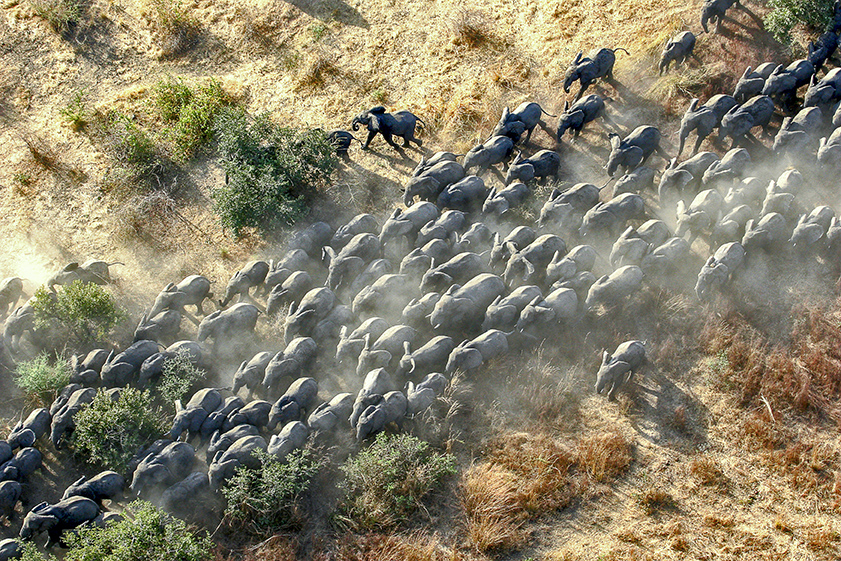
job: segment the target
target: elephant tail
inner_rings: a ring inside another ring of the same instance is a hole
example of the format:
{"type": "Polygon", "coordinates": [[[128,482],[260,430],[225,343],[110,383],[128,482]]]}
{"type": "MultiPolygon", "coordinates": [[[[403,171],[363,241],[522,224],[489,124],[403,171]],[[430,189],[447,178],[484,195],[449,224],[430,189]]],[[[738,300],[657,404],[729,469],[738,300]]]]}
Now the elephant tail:
{"type": "Polygon", "coordinates": [[[620,47],[618,48],[613,49],[613,52],[616,53],[616,52],[621,50],[622,51],[627,55],[630,56],[630,53],[625,49],[620,47]]]}
{"type": "Polygon", "coordinates": [[[541,107],[541,112],[546,115],[555,118],[556,118],[559,116],[551,114],[546,111],[541,107]]]}
{"type": "Polygon", "coordinates": [[[415,116],[418,122],[420,122],[422,126],[421,128],[423,128],[427,126],[427,124],[424,120],[419,117],[415,116]]]}

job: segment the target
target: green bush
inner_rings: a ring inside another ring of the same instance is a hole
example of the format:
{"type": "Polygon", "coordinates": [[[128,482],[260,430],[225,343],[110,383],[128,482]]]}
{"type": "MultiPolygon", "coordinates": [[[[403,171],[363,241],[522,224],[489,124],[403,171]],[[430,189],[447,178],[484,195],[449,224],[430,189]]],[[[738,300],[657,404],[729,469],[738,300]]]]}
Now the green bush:
{"type": "Polygon", "coordinates": [[[139,450],[159,436],[166,430],[165,421],[160,411],[152,407],[149,391],[142,391],[132,388],[122,388],[118,401],[113,400],[102,390],[98,391],[93,401],[83,406],[74,418],[76,426],[71,439],[75,451],[89,463],[97,465],[120,472],[124,470],[127,462],[139,450]]]}
{"type": "Polygon", "coordinates": [[[49,553],[41,553],[32,541],[29,541],[17,540],[22,546],[22,554],[18,561],[56,561],[56,557],[49,553]]]}
{"type": "Polygon", "coordinates": [[[214,204],[224,226],[239,236],[245,228],[257,228],[267,233],[292,224],[304,216],[306,209],[306,198],[319,188],[326,186],[337,162],[333,147],[329,144],[323,131],[316,130],[302,131],[278,126],[265,114],[251,118],[242,109],[232,108],[220,112],[216,118],[214,127],[221,157],[221,164],[227,176],[226,184],[211,192],[214,204]]]}
{"type": "Polygon", "coordinates": [[[136,168],[140,171],[144,171],[153,166],[157,156],[155,144],[143,130],[126,115],[116,111],[108,114],[106,126],[112,154],[120,163],[136,168]]]}
{"type": "Polygon", "coordinates": [[[65,286],[55,294],[41,286],[34,294],[33,306],[35,313],[35,325],[39,328],[49,328],[52,322],[56,320],[71,330],[77,341],[84,344],[91,343],[104,339],[112,329],[127,317],[126,312],[116,304],[111,294],[102,286],[77,280],[65,286]]]}
{"type": "Polygon", "coordinates": [[[780,42],[787,44],[791,42],[791,30],[799,23],[818,30],[823,31],[827,29],[832,21],[834,13],[834,0],[769,0],[768,7],[771,9],[765,17],[764,22],[765,27],[780,42]]]}
{"type": "Polygon", "coordinates": [[[194,155],[197,149],[212,138],[214,118],[221,109],[232,104],[234,100],[222,89],[220,81],[212,79],[204,85],[200,85],[192,89],[180,78],[176,79],[168,77],[158,83],[153,90],[153,103],[164,120],[173,124],[164,133],[173,143],[176,158],[183,161],[194,155]]]}
{"type": "Polygon", "coordinates": [[[60,112],[65,121],[70,124],[74,130],[78,130],[84,127],[90,116],[86,105],[85,96],[85,90],[75,92],[68,104],[60,112]]]}
{"type": "Polygon", "coordinates": [[[61,32],[66,30],[71,23],[75,23],[79,18],[81,12],[78,0],[29,0],[35,15],[47,21],[55,32],[61,32]]]}
{"type": "Polygon", "coordinates": [[[46,352],[29,361],[21,362],[17,364],[14,375],[16,383],[25,393],[30,398],[41,403],[51,403],[58,391],[68,384],[71,374],[71,370],[67,360],[60,356],[52,364],[46,352]]]}
{"type": "Polygon", "coordinates": [[[212,552],[213,544],[209,538],[199,536],[189,531],[183,521],[170,516],[148,503],[141,501],[136,501],[128,505],[125,518],[104,528],[88,527],[79,529],[68,537],[69,549],[64,557],[65,561],[206,561],[213,558],[212,552]]]}
{"type": "Polygon", "coordinates": [[[381,432],[371,445],[346,462],[341,468],[346,477],[341,486],[348,492],[340,508],[352,524],[367,528],[387,528],[400,523],[419,506],[422,498],[446,476],[456,473],[456,461],[452,455],[440,453],[430,448],[428,444],[410,435],[402,434],[391,436],[381,432]]]}
{"type": "Polygon", "coordinates": [[[189,351],[180,350],[176,355],[165,360],[161,377],[157,387],[160,396],[164,403],[174,406],[175,401],[184,397],[195,383],[206,376],[206,372],[193,364],[189,351]]]}
{"type": "Polygon", "coordinates": [[[283,462],[265,452],[257,452],[262,465],[256,469],[241,467],[222,489],[227,502],[225,514],[230,523],[253,534],[265,537],[272,536],[277,530],[297,528],[300,522],[299,503],[300,496],[308,490],[311,480],[316,476],[322,464],[307,450],[291,452],[283,462]]]}

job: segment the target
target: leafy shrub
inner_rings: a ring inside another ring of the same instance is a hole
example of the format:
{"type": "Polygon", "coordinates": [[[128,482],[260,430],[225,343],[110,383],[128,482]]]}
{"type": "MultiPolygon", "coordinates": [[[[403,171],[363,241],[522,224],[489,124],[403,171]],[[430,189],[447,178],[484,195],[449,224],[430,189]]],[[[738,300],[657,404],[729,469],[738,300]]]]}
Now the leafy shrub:
{"type": "Polygon", "coordinates": [[[386,528],[400,523],[419,506],[423,497],[429,492],[446,476],[456,473],[456,461],[452,455],[440,453],[430,448],[427,443],[407,434],[390,436],[381,432],[371,445],[346,462],[341,468],[345,475],[342,485],[347,494],[341,506],[343,513],[358,526],[372,528],[386,528]]]}
{"type": "Polygon", "coordinates": [[[39,288],[34,295],[33,307],[35,312],[35,327],[47,328],[55,319],[70,329],[80,343],[91,343],[105,338],[112,329],[127,317],[126,312],[116,304],[111,294],[102,286],[77,280],[65,286],[55,294],[43,287],[39,288]]]}
{"type": "Polygon", "coordinates": [[[787,44],[791,42],[791,31],[799,22],[809,27],[823,31],[831,24],[834,12],[834,0],[770,0],[767,5],[771,9],[765,17],[764,22],[765,27],[780,42],[787,44]]]}
{"type": "Polygon", "coordinates": [[[42,554],[37,547],[32,541],[17,540],[21,545],[21,555],[18,561],[56,561],[56,557],[51,554],[47,553],[42,554]]]}
{"type": "Polygon", "coordinates": [[[67,29],[70,24],[76,22],[80,16],[80,6],[78,0],[29,0],[35,15],[47,21],[55,32],[61,32],[67,29]]]}
{"type": "Polygon", "coordinates": [[[326,185],[337,163],[337,158],[323,131],[318,130],[302,131],[278,126],[265,114],[251,118],[242,109],[233,108],[220,111],[214,126],[223,168],[227,176],[227,184],[212,191],[212,198],[223,225],[239,236],[245,228],[254,227],[269,233],[284,225],[291,225],[303,216],[306,209],[305,198],[317,189],[326,185]]]}
{"type": "Polygon", "coordinates": [[[154,143],[143,130],[126,115],[115,111],[107,115],[107,134],[112,154],[120,163],[143,170],[151,165],[157,154],[154,143]]]}
{"type": "Polygon", "coordinates": [[[300,521],[299,498],[309,487],[311,480],[318,472],[322,464],[307,450],[291,452],[282,462],[266,452],[257,452],[262,465],[256,469],[240,467],[222,490],[227,502],[225,514],[230,522],[254,534],[267,537],[282,529],[294,529],[300,521]]]}
{"type": "Polygon", "coordinates": [[[166,429],[163,417],[159,410],[152,408],[149,392],[130,388],[122,388],[119,399],[113,400],[101,389],[91,403],[84,405],[74,418],[76,426],[72,436],[73,445],[77,453],[91,463],[118,471],[123,471],[128,460],[145,445],[151,442],[166,429]]]}
{"type": "Polygon", "coordinates": [[[174,357],[168,358],[164,363],[162,375],[157,386],[159,394],[165,403],[171,404],[185,396],[197,381],[205,377],[206,372],[193,364],[189,351],[181,349],[174,357]]]}
{"type": "Polygon", "coordinates": [[[87,122],[89,115],[85,100],[85,90],[80,90],[75,92],[67,106],[60,110],[60,113],[66,122],[69,123],[74,130],[78,130],[84,127],[87,122]]]}
{"type": "Polygon", "coordinates": [[[21,362],[17,364],[14,375],[17,385],[31,398],[42,403],[50,403],[60,389],[69,383],[71,372],[68,362],[64,358],[58,357],[53,364],[46,353],[42,353],[30,361],[21,362]]]}
{"type": "Polygon", "coordinates": [[[213,557],[211,553],[213,545],[209,538],[199,536],[189,531],[182,520],[172,517],[150,504],[142,501],[136,501],[127,506],[127,511],[134,514],[104,528],[86,527],[78,530],[68,538],[69,548],[64,561],[205,561],[213,557]]]}
{"type": "Polygon", "coordinates": [[[212,79],[206,84],[190,89],[181,79],[175,80],[168,78],[157,85],[155,93],[155,103],[164,119],[174,123],[166,133],[173,142],[177,158],[184,160],[192,156],[199,147],[210,140],[212,136],[214,119],[219,111],[224,107],[232,104],[232,99],[222,88],[218,80],[212,79]]]}
{"type": "Polygon", "coordinates": [[[152,102],[162,118],[166,121],[177,121],[180,115],[182,108],[192,100],[193,93],[189,86],[184,82],[183,78],[175,78],[168,76],[156,83],[152,90],[152,102]]]}

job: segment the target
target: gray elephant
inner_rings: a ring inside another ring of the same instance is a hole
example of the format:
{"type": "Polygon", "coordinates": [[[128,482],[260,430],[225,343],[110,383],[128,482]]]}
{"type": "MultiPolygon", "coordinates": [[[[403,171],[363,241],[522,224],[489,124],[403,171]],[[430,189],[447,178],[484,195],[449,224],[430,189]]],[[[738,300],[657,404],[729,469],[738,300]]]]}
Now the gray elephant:
{"type": "Polygon", "coordinates": [[[20,543],[16,539],[10,538],[0,540],[0,561],[9,561],[20,558],[23,554],[23,550],[20,543]]]}
{"type": "Polygon", "coordinates": [[[299,378],[291,384],[285,393],[273,404],[269,416],[268,429],[273,430],[279,424],[284,424],[293,420],[300,420],[313,406],[316,402],[318,391],[318,383],[312,378],[299,378]]]}
{"type": "Polygon", "coordinates": [[[266,451],[269,445],[262,436],[246,436],[236,441],[225,451],[217,454],[209,466],[208,473],[210,488],[216,490],[220,489],[235,473],[236,469],[242,466],[254,469],[260,466],[260,460],[256,454],[257,450],[266,451]]]}
{"type": "Polygon", "coordinates": [[[587,57],[583,57],[583,52],[579,52],[566,70],[562,89],[568,94],[573,82],[580,81],[580,88],[574,99],[580,99],[585,90],[599,78],[603,78],[614,84],[613,71],[616,51],[621,50],[629,55],[627,50],[620,48],[614,49],[602,48],[595,49],[588,53],[587,57]]]}
{"type": "Polygon", "coordinates": [[[323,403],[314,409],[307,419],[307,424],[310,430],[314,432],[328,432],[342,423],[347,420],[353,409],[354,397],[351,393],[339,393],[328,402],[323,403]]]}
{"type": "Polygon", "coordinates": [[[440,299],[442,294],[435,292],[431,292],[418,299],[411,299],[404,308],[401,317],[404,324],[411,326],[417,329],[422,329],[429,326],[429,316],[440,299]]]}
{"type": "MultiPolygon", "coordinates": [[[[488,248],[489,244],[493,236],[493,232],[487,225],[482,222],[475,222],[462,234],[457,236],[452,245],[452,253],[455,254],[466,251],[471,251],[479,253],[488,248]]],[[[425,249],[425,253],[432,255],[425,249]]]]}
{"type": "Polygon", "coordinates": [[[283,389],[294,380],[309,372],[314,364],[318,353],[318,345],[314,339],[309,337],[297,337],[290,342],[283,351],[276,354],[268,363],[266,367],[262,385],[266,393],[272,397],[278,396],[283,389]]]}
{"type": "Polygon", "coordinates": [[[730,242],[719,247],[703,266],[698,275],[695,287],[695,292],[699,300],[703,301],[708,299],[714,289],[718,289],[731,279],[736,271],[742,266],[746,253],[744,248],[739,242],[730,242]]]}
{"type": "Polygon", "coordinates": [[[363,381],[362,387],[359,391],[354,401],[349,420],[351,427],[355,429],[360,415],[370,404],[375,402],[388,392],[393,390],[395,386],[389,374],[382,368],[378,368],[367,373],[363,381]]]}
{"type": "Polygon", "coordinates": [[[512,181],[519,181],[527,183],[535,179],[544,181],[550,177],[557,177],[560,164],[560,156],[557,152],[549,150],[541,150],[529,158],[523,158],[521,153],[516,157],[509,167],[505,179],[505,185],[509,185],[512,181]]]}
{"type": "Polygon", "coordinates": [[[150,453],[139,463],[134,471],[130,488],[137,496],[141,496],[151,488],[159,486],[170,486],[186,477],[191,471],[196,459],[195,450],[191,445],[185,442],[171,442],[157,452],[150,453]]]}
{"type": "Polygon", "coordinates": [[[252,396],[254,391],[260,386],[265,374],[266,367],[275,353],[267,352],[259,352],[247,361],[243,361],[235,373],[233,379],[233,383],[232,392],[236,394],[240,389],[244,387],[248,389],[249,398],[252,396]]]}
{"type": "Polygon", "coordinates": [[[675,235],[682,238],[686,233],[690,234],[689,240],[690,246],[699,234],[709,232],[711,228],[719,219],[723,206],[723,197],[715,189],[708,189],[698,193],[691,203],[688,208],[682,200],[677,202],[677,223],[675,235]]]}
{"type": "Polygon", "coordinates": [[[437,266],[430,269],[423,275],[419,288],[421,294],[444,291],[453,284],[466,282],[478,274],[485,272],[487,268],[485,258],[478,254],[470,252],[464,252],[437,266]]]}
{"type": "Polygon", "coordinates": [[[643,258],[648,252],[650,248],[650,244],[645,240],[641,238],[633,227],[629,226],[617,239],[612,246],[609,258],[610,264],[615,268],[625,265],[639,265],[643,258]]]}
{"type": "Polygon", "coordinates": [[[641,196],[633,193],[626,193],[606,202],[597,204],[585,213],[578,234],[583,237],[593,234],[594,232],[614,236],[625,228],[628,220],[645,217],[645,205],[641,196]]]}
{"type": "Polygon", "coordinates": [[[65,433],[72,431],[75,426],[74,417],[77,412],[81,409],[82,405],[92,402],[98,391],[90,387],[78,390],[73,393],[65,404],[53,415],[51,425],[50,439],[56,449],[60,449],[65,433]]]}
{"type": "MultiPolygon", "coordinates": [[[[257,436],[261,433],[257,426],[249,423],[242,423],[233,426],[224,431],[218,430],[212,435],[207,450],[207,456],[208,464],[220,452],[226,451],[233,443],[246,436],[257,436]]],[[[266,420],[268,417],[268,411],[271,406],[267,401],[268,407],[266,410],[266,420]]]]}
{"type": "Polygon", "coordinates": [[[48,432],[51,422],[51,415],[49,409],[45,408],[38,408],[29,413],[26,419],[17,423],[12,429],[7,438],[7,441],[12,449],[16,448],[15,443],[20,438],[20,434],[25,431],[31,431],[36,440],[48,432]]]}
{"type": "MultiPolygon", "coordinates": [[[[597,254],[594,248],[589,245],[579,245],[572,248],[565,256],[558,253],[554,256],[546,268],[546,276],[545,280],[546,284],[551,285],[558,282],[563,282],[573,278],[577,274],[584,271],[590,271],[595,264],[597,254]]],[[[538,294],[534,294],[530,300],[538,294]]]]}
{"type": "Polygon", "coordinates": [[[377,134],[381,134],[388,144],[396,149],[400,148],[391,137],[396,136],[403,138],[403,146],[408,147],[410,142],[414,142],[420,149],[422,142],[414,136],[417,123],[424,124],[423,120],[406,110],[389,113],[381,105],[362,112],[352,120],[352,131],[358,131],[361,124],[367,126],[368,132],[367,138],[362,145],[363,150],[368,149],[370,143],[377,134]]]}
{"type": "Polygon", "coordinates": [[[837,49],[839,42],[839,38],[838,33],[834,30],[829,30],[822,34],[817,41],[810,41],[807,46],[807,58],[814,66],[816,73],[821,70],[826,61],[834,54],[837,49]]]}
{"type": "Polygon", "coordinates": [[[554,189],[540,211],[538,226],[542,228],[551,225],[557,225],[564,229],[571,228],[578,219],[585,213],[599,202],[600,189],[591,183],[579,183],[565,190],[554,189]]]}
{"type": "Polygon", "coordinates": [[[420,202],[404,210],[399,208],[395,209],[392,214],[385,222],[379,235],[379,241],[383,247],[390,239],[401,237],[405,237],[411,240],[415,239],[420,229],[431,220],[435,219],[439,216],[440,212],[438,208],[434,203],[428,202],[420,202]]]}
{"type": "Polygon", "coordinates": [[[469,221],[466,214],[458,210],[448,210],[443,212],[434,220],[432,220],[422,227],[418,233],[415,243],[416,248],[422,247],[426,244],[434,239],[448,240],[457,232],[462,231],[467,227],[469,221]]]}
{"type": "Polygon", "coordinates": [[[283,460],[292,452],[303,447],[306,443],[309,433],[309,429],[307,425],[300,421],[297,420],[286,423],[277,435],[272,435],[266,451],[279,460],[283,460]]]}
{"type": "Polygon", "coordinates": [[[609,120],[605,112],[605,102],[601,97],[595,94],[591,94],[576,101],[570,106],[568,101],[565,102],[564,111],[560,116],[556,134],[557,141],[560,143],[564,134],[568,130],[573,130],[573,139],[579,136],[585,125],[601,117],[606,121],[609,120]]]}
{"type": "Polygon", "coordinates": [[[749,206],[745,204],[741,204],[734,207],[713,226],[710,238],[710,248],[719,246],[725,243],[741,240],[748,220],[756,219],[756,215],[753,209],[749,206]]]}
{"type": "Polygon", "coordinates": [[[503,275],[503,280],[510,286],[535,282],[542,282],[546,267],[556,253],[566,253],[567,247],[563,239],[553,234],[542,234],[527,246],[511,255],[506,265],[503,275]]]}
{"type": "Polygon", "coordinates": [[[394,422],[400,422],[405,417],[408,405],[407,399],[403,393],[399,391],[387,392],[376,404],[369,405],[360,416],[356,426],[356,438],[360,441],[382,430],[387,425],[394,422]]]}
{"type": "Polygon", "coordinates": [[[486,187],[485,182],[479,177],[471,174],[460,181],[449,186],[441,192],[436,201],[437,206],[443,209],[445,208],[457,210],[468,213],[476,212],[481,210],[483,203],[487,197],[489,191],[486,187]]]}
{"type": "Polygon", "coordinates": [[[656,152],[668,162],[670,158],[660,146],[661,135],[659,130],[652,126],[640,126],[635,129],[623,139],[618,135],[614,133],[609,134],[611,150],[606,167],[607,172],[610,177],[614,176],[620,166],[628,170],[633,169],[645,162],[650,155],[656,152]]]}
{"type": "Polygon", "coordinates": [[[347,131],[339,129],[329,131],[326,135],[327,142],[335,148],[336,155],[347,161],[349,158],[348,152],[351,145],[352,141],[356,141],[362,144],[362,141],[353,136],[353,134],[347,131]]]}
{"type": "Polygon", "coordinates": [[[0,465],[0,481],[12,480],[22,482],[38,469],[42,466],[42,454],[36,448],[30,447],[20,449],[11,459],[0,465]]]}
{"type": "Polygon", "coordinates": [[[162,312],[153,317],[149,317],[147,313],[142,316],[134,333],[134,341],[148,340],[157,341],[165,340],[169,341],[177,338],[180,331],[181,318],[181,313],[175,310],[170,309],[162,312]]]}
{"type": "Polygon", "coordinates": [[[818,107],[828,111],[830,105],[841,99],[841,69],[835,68],[831,70],[819,81],[816,74],[812,76],[809,86],[804,98],[803,104],[803,108],[818,107]]]}
{"type": "Polygon", "coordinates": [[[502,216],[507,213],[510,209],[520,206],[531,195],[531,190],[524,183],[515,182],[500,190],[492,188],[483,204],[482,210],[483,214],[489,214],[497,216],[502,216]]]}
{"type": "Polygon", "coordinates": [[[799,251],[804,251],[816,246],[825,236],[829,229],[835,216],[834,210],[827,206],[823,205],[815,208],[808,215],[802,214],[789,240],[793,248],[799,251]]]}
{"type": "Polygon", "coordinates": [[[198,435],[204,422],[207,418],[210,412],[201,407],[193,407],[189,408],[185,408],[177,412],[174,418],[171,430],[169,434],[170,439],[176,441],[185,433],[187,433],[187,437],[186,441],[190,441],[198,435]]]}
{"type": "Polygon", "coordinates": [[[499,232],[494,234],[493,243],[490,254],[489,265],[496,270],[502,271],[503,267],[514,253],[534,242],[537,237],[536,233],[532,228],[525,226],[518,226],[512,230],[504,238],[500,238],[499,232]]]}
{"type": "Polygon", "coordinates": [[[786,67],[778,65],[766,80],[761,93],[769,97],[783,108],[788,108],[795,104],[797,90],[802,86],[808,84],[815,73],[814,65],[809,60],[801,59],[793,62],[786,67]]]}
{"type": "Polygon", "coordinates": [[[36,506],[26,515],[19,533],[22,539],[28,540],[40,533],[46,531],[49,537],[47,543],[48,548],[60,542],[61,535],[64,530],[74,529],[87,522],[94,520],[101,513],[98,505],[93,501],[84,497],[75,496],[59,502],[53,505],[44,502],[36,506]]]}
{"type": "Polygon", "coordinates": [[[453,284],[441,297],[430,314],[430,322],[434,330],[452,333],[457,333],[474,331],[480,326],[489,305],[500,295],[505,291],[505,284],[501,278],[495,275],[485,273],[478,275],[462,286],[453,284]]]}
{"type": "Polygon", "coordinates": [[[646,362],[645,341],[632,340],[621,343],[611,355],[604,349],[601,365],[597,374],[595,387],[596,393],[600,394],[607,389],[609,399],[613,399],[617,390],[624,384],[631,381],[635,372],[646,362]]]}
{"type": "Polygon", "coordinates": [[[409,180],[404,191],[403,202],[408,207],[412,205],[416,196],[423,201],[435,201],[440,193],[448,186],[464,178],[466,174],[464,167],[456,161],[443,160],[425,169],[417,175],[413,175],[409,180]]]}
{"type": "Polygon", "coordinates": [[[160,502],[161,507],[168,512],[177,513],[185,513],[194,508],[194,504],[198,496],[206,490],[209,486],[209,480],[207,474],[201,471],[194,471],[182,480],[165,489],[161,495],[160,502]]]}
{"type": "MultiPolygon", "coordinates": [[[[73,378],[86,379],[92,378],[91,374],[82,374],[91,371],[96,375],[96,379],[99,378],[102,367],[105,363],[109,355],[109,351],[105,349],[94,349],[82,358],[78,355],[74,354],[71,358],[71,382],[79,380],[73,378]]],[[[90,382],[83,385],[93,385],[93,379],[90,382]]]]}
{"type": "Polygon", "coordinates": [[[761,93],[767,79],[777,66],[776,63],[767,62],[760,65],[754,71],[750,65],[748,66],[738,81],[734,90],[733,96],[739,103],[743,103],[754,96],[761,93]]]}
{"type": "Polygon", "coordinates": [[[332,290],[338,290],[344,284],[350,285],[353,279],[364,270],[365,266],[380,255],[382,250],[382,244],[379,238],[373,234],[367,233],[362,233],[353,237],[350,242],[337,252],[330,246],[323,247],[324,258],[328,267],[328,276],[325,285],[332,290]]]}
{"type": "Polygon", "coordinates": [[[704,0],[702,7],[700,19],[702,27],[705,33],[709,32],[707,25],[708,22],[715,22],[714,33],[718,33],[721,21],[726,17],[726,11],[734,5],[741,8],[739,0],[704,0]]]}
{"type": "Polygon", "coordinates": [[[640,166],[626,173],[618,179],[614,185],[613,192],[613,198],[625,193],[640,193],[647,190],[653,186],[654,178],[656,174],[655,170],[647,166],[640,166]]]}
{"type": "Polygon", "coordinates": [[[794,117],[785,117],[774,139],[773,148],[774,153],[778,155],[786,154],[791,157],[812,158],[813,150],[824,121],[823,111],[818,107],[806,107],[798,112],[794,117]]]}
{"type": "Polygon", "coordinates": [[[507,169],[507,164],[513,152],[514,142],[507,136],[498,135],[492,137],[486,141],[470,149],[465,156],[463,167],[467,174],[471,169],[478,168],[478,174],[486,170],[497,164],[503,163],[503,169],[507,169]]]}
{"type": "MultiPolygon", "coordinates": [[[[356,215],[345,224],[338,228],[330,240],[329,245],[338,251],[343,247],[356,235],[362,233],[378,234],[380,227],[378,219],[370,214],[365,213],[356,215]]],[[[298,268],[292,270],[298,270],[298,268]]]]}
{"type": "Polygon", "coordinates": [[[678,157],[682,154],[686,139],[693,130],[697,132],[697,139],[693,149],[692,154],[696,154],[704,139],[709,135],[718,124],[718,120],[712,109],[704,105],[699,106],[699,98],[693,98],[688,109],[682,118],[680,127],[678,157]]]}
{"type": "Polygon", "coordinates": [[[185,278],[177,284],[171,283],[164,288],[157,296],[153,305],[148,314],[151,318],[168,309],[175,310],[181,313],[195,324],[199,326],[199,321],[191,314],[185,310],[185,306],[191,305],[195,306],[197,315],[204,315],[203,300],[214,297],[210,291],[211,282],[205,277],[200,275],[192,275],[185,278]]]}
{"type": "Polygon", "coordinates": [[[214,410],[210,412],[202,424],[199,430],[202,443],[206,442],[217,430],[222,429],[229,416],[245,406],[245,401],[239,396],[234,395],[226,398],[222,404],[214,410]]]}
{"type": "Polygon", "coordinates": [[[719,160],[714,162],[703,172],[702,183],[705,186],[710,186],[719,181],[731,180],[743,176],[751,164],[751,157],[748,151],[743,148],[735,148],[730,150],[719,160]]]}
{"type": "Polygon", "coordinates": [[[673,159],[662,173],[658,189],[658,196],[661,206],[671,206],[675,198],[684,198],[698,188],[707,169],[720,160],[717,155],[711,152],[701,152],[678,165],[677,158],[673,159]]]}
{"type": "Polygon", "coordinates": [[[672,237],[661,244],[653,248],[641,261],[640,266],[646,276],[658,280],[665,279],[670,275],[678,273],[682,270],[683,265],[690,254],[690,245],[685,239],[677,237],[672,237]]]}
{"type": "Polygon", "coordinates": [[[466,340],[454,348],[448,357],[444,372],[451,376],[457,369],[469,374],[484,363],[508,351],[508,339],[505,333],[495,329],[491,329],[471,340],[466,340]]]}
{"type": "Polygon", "coordinates": [[[0,514],[10,518],[13,516],[15,507],[21,496],[22,490],[21,484],[17,481],[2,481],[0,484],[0,514]]]}
{"type": "Polygon", "coordinates": [[[734,140],[731,149],[745,136],[750,135],[751,129],[757,126],[761,126],[766,134],[775,108],[773,100],[767,95],[753,97],[743,105],[734,107],[723,117],[719,131],[719,138],[723,139],[729,136],[734,140]]]}
{"type": "Polygon", "coordinates": [[[272,317],[276,316],[284,304],[288,302],[294,302],[300,300],[307,292],[313,288],[314,282],[310,274],[305,271],[296,271],[289,275],[282,283],[277,285],[272,288],[267,299],[266,308],[266,312],[267,316],[272,317]]]}
{"type": "Polygon", "coordinates": [[[220,307],[224,308],[235,296],[239,296],[239,303],[248,300],[254,303],[250,295],[250,289],[258,286],[263,283],[270,269],[270,265],[266,261],[258,260],[249,262],[240,270],[235,273],[229,281],[226,287],[224,298],[219,303],[220,307]]]}
{"type": "Polygon", "coordinates": [[[482,325],[482,330],[497,329],[503,331],[509,331],[513,330],[523,308],[530,302],[536,298],[542,298],[542,292],[540,288],[534,285],[525,285],[516,288],[507,297],[498,296],[487,309],[482,325]]]}
{"type": "Polygon", "coordinates": [[[686,62],[689,57],[694,56],[694,49],[696,41],[695,35],[690,31],[683,31],[667,41],[662,52],[660,61],[658,67],[659,75],[667,73],[672,62],[675,61],[678,66],[686,62]]]}
{"type": "Polygon", "coordinates": [[[416,385],[412,381],[407,382],[405,389],[407,401],[407,416],[413,416],[421,413],[427,409],[446,389],[449,382],[447,378],[441,373],[434,372],[427,375],[421,382],[416,385]]]}
{"type": "Polygon", "coordinates": [[[305,228],[294,232],[288,239],[286,245],[288,251],[300,249],[307,253],[311,258],[317,258],[321,253],[323,246],[329,243],[335,231],[330,225],[323,221],[319,221],[311,224],[305,228]]]}
{"type": "Polygon", "coordinates": [[[591,313],[600,305],[612,305],[638,291],[642,284],[643,272],[638,266],[628,265],[620,268],[609,275],[604,275],[590,286],[584,305],[586,310],[591,313]]]}
{"type": "Polygon", "coordinates": [[[344,327],[340,334],[340,341],[337,346],[336,355],[336,360],[340,363],[350,359],[356,359],[364,346],[364,336],[369,333],[372,340],[376,340],[387,330],[389,326],[387,321],[378,317],[373,317],[367,319],[355,329],[351,332],[348,332],[348,327],[344,327]]]}
{"type": "Polygon", "coordinates": [[[55,285],[66,285],[76,281],[101,285],[105,285],[112,282],[109,271],[110,266],[119,264],[124,265],[120,262],[116,262],[108,263],[103,261],[91,260],[80,265],[76,262],[70,263],[56,273],[47,281],[46,285],[51,291],[55,292],[55,285]]]}
{"type": "Polygon", "coordinates": [[[819,167],[826,170],[837,170],[841,168],[841,127],[834,130],[828,138],[824,137],[820,139],[816,158],[819,167]]]}
{"type": "Polygon", "coordinates": [[[535,337],[535,333],[539,335],[548,335],[556,331],[558,327],[574,320],[579,314],[579,298],[575,290],[570,287],[553,287],[551,292],[544,297],[536,297],[523,308],[515,326],[516,332],[530,337],[535,337]]]}
{"type": "Polygon", "coordinates": [[[400,313],[407,297],[413,297],[417,295],[416,291],[410,288],[410,277],[402,274],[387,274],[382,276],[370,285],[362,289],[353,299],[352,308],[353,314],[359,317],[368,317],[382,315],[390,317],[400,313]]]}
{"type": "Polygon", "coordinates": [[[104,499],[112,499],[121,495],[125,486],[125,480],[123,476],[113,471],[104,471],[89,479],[85,476],[83,476],[67,487],[62,496],[62,501],[74,496],[81,496],[92,500],[101,506],[104,499]]]}
{"type": "Polygon", "coordinates": [[[396,325],[387,329],[381,336],[371,343],[373,339],[366,333],[365,340],[365,345],[359,355],[357,370],[357,375],[361,377],[371,370],[380,367],[386,367],[402,355],[406,341],[412,344],[418,335],[418,331],[407,325],[396,325]]]}
{"type": "Polygon", "coordinates": [[[11,277],[0,280],[0,319],[4,318],[23,296],[23,280],[18,277],[11,277]]]}
{"type": "Polygon", "coordinates": [[[395,372],[396,376],[404,377],[410,375],[417,376],[421,374],[427,374],[433,371],[442,369],[446,364],[449,355],[456,346],[451,337],[443,336],[435,336],[424,345],[412,352],[410,342],[406,341],[404,345],[404,353],[395,372]]]}
{"type": "Polygon", "coordinates": [[[214,339],[214,347],[220,344],[229,342],[233,339],[240,339],[248,335],[253,334],[260,311],[253,304],[245,303],[239,303],[225,310],[218,310],[210,314],[203,319],[198,328],[197,341],[201,342],[209,338],[214,339]]]}
{"type": "Polygon", "coordinates": [[[514,112],[510,112],[509,108],[505,107],[498,123],[491,135],[492,137],[499,135],[508,136],[516,145],[521,139],[522,132],[527,132],[525,143],[529,144],[533,131],[538,124],[543,125],[541,118],[544,114],[551,117],[558,117],[543,110],[539,104],[534,102],[524,102],[517,107],[514,112]]]}
{"type": "Polygon", "coordinates": [[[135,342],[124,351],[116,355],[112,351],[100,371],[101,382],[104,387],[121,387],[127,385],[132,378],[138,374],[143,363],[150,357],[159,352],[160,348],[157,342],[150,340],[141,340],[135,342]]]}
{"type": "Polygon", "coordinates": [[[755,250],[762,249],[769,251],[773,250],[789,240],[790,236],[785,218],[779,213],[773,212],[763,216],[759,221],[749,220],[746,226],[746,230],[741,242],[746,252],[751,252],[755,250]]]}

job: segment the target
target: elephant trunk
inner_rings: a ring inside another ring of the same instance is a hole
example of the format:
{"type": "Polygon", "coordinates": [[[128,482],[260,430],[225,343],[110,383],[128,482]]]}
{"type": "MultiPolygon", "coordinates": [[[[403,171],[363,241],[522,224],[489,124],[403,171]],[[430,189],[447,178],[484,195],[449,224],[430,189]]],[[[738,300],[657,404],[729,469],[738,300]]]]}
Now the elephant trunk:
{"type": "Polygon", "coordinates": [[[353,131],[358,131],[361,124],[363,124],[359,117],[355,117],[351,123],[351,127],[353,131]]]}

